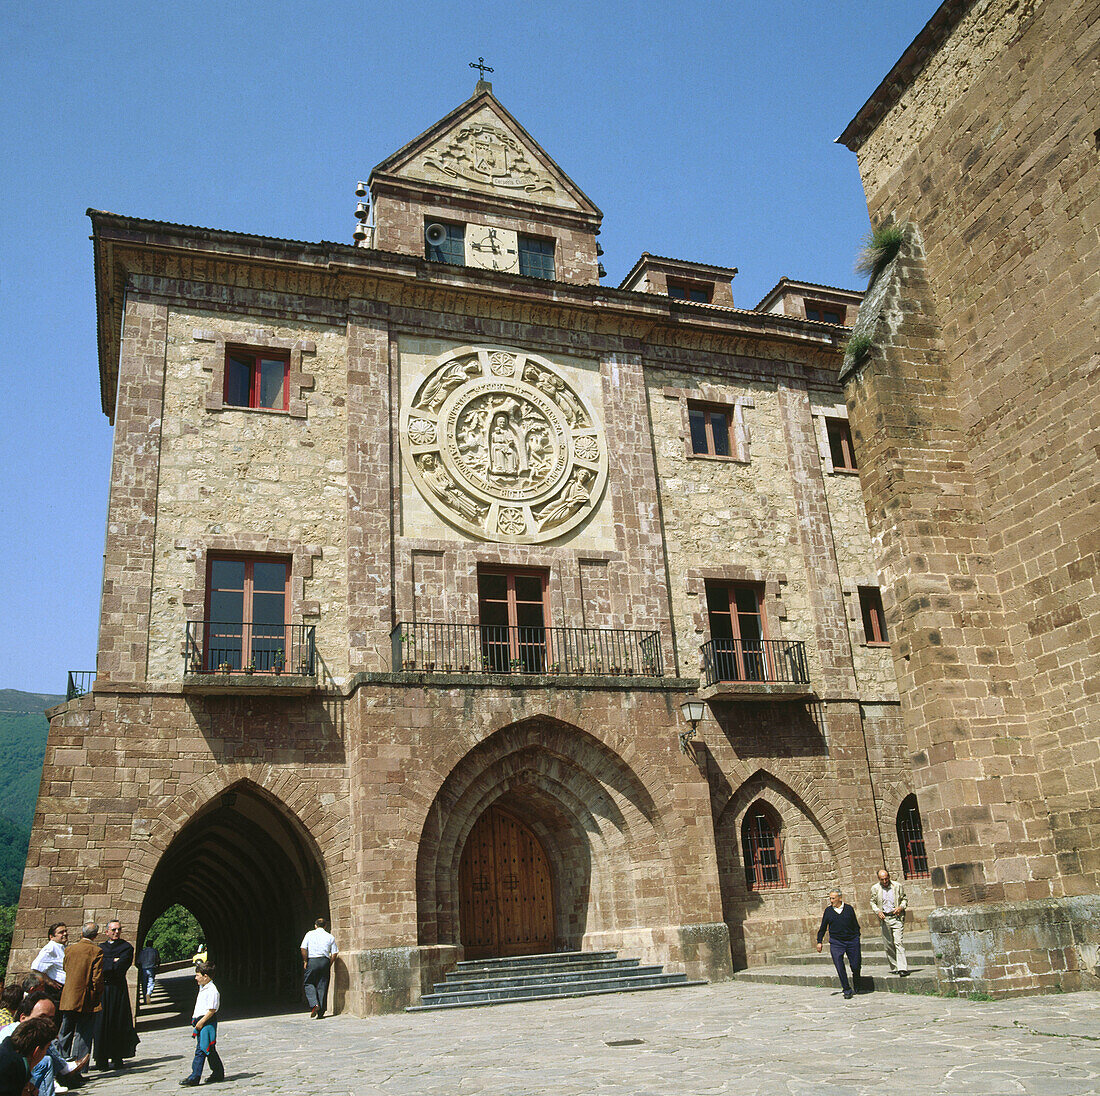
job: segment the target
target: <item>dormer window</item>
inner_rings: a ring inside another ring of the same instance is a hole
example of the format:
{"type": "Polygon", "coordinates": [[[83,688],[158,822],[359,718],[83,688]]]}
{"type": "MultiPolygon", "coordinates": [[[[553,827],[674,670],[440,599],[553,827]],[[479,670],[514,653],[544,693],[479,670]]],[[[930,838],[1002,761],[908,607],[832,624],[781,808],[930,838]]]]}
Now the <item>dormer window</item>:
{"type": "Polygon", "coordinates": [[[711,287],[704,283],[683,281],[670,278],[667,281],[667,293],[670,298],[685,300],[701,303],[711,303],[711,287]]]}
{"type": "Polygon", "coordinates": [[[806,319],[811,320],[841,325],[845,320],[838,306],[818,301],[805,300],[804,304],[806,319]]]}
{"type": "Polygon", "coordinates": [[[440,262],[464,266],[466,257],[465,242],[465,225],[425,219],[425,257],[430,261],[440,262]]]}

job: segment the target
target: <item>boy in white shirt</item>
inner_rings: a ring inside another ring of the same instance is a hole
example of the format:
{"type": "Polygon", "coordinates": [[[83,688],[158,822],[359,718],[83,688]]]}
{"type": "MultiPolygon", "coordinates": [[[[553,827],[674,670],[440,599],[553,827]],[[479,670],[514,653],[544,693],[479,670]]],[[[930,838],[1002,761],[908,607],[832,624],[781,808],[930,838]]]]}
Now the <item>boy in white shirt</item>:
{"type": "Polygon", "coordinates": [[[190,1076],[179,1082],[182,1087],[194,1087],[199,1085],[204,1062],[209,1060],[211,1072],[206,1083],[217,1083],[225,1080],[224,1065],[216,1049],[217,1013],[220,1006],[220,993],[212,980],[215,969],[213,964],[201,962],[196,965],[196,981],[199,987],[192,1023],[192,1037],[197,1039],[197,1043],[190,1076]]]}

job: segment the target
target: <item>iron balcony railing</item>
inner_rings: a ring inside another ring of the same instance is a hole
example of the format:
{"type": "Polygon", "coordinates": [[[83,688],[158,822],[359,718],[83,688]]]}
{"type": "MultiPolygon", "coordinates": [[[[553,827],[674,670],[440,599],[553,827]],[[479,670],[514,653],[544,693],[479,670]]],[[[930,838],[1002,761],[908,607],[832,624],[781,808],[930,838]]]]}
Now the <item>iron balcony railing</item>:
{"type": "Polygon", "coordinates": [[[66,696],[67,701],[91,692],[96,673],[95,671],[69,671],[66,696]]]}
{"type": "Polygon", "coordinates": [[[218,621],[189,621],[186,627],[184,674],[234,673],[287,674],[313,677],[316,673],[315,625],[259,624],[218,621]]]}
{"type": "Polygon", "coordinates": [[[391,633],[393,669],[413,670],[529,674],[565,674],[595,676],[662,676],[663,670],[660,633],[620,629],[451,624],[428,622],[399,622],[391,633]]]}
{"type": "Polygon", "coordinates": [[[800,641],[770,640],[714,639],[702,645],[703,671],[706,685],[711,686],[721,682],[749,682],[807,684],[809,679],[804,643],[800,641]]]}

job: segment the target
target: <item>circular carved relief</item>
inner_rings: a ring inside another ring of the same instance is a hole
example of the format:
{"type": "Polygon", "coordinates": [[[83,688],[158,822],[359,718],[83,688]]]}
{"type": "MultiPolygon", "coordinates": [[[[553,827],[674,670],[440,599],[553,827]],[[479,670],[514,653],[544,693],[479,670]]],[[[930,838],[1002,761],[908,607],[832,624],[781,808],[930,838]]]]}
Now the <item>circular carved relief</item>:
{"type": "Polygon", "coordinates": [[[401,441],[404,461],[421,495],[445,520],[483,539],[515,543],[533,543],[558,538],[586,519],[600,499],[607,479],[607,443],[590,405],[546,359],[530,353],[492,348],[464,348],[441,357],[419,386],[401,418],[401,441]]]}

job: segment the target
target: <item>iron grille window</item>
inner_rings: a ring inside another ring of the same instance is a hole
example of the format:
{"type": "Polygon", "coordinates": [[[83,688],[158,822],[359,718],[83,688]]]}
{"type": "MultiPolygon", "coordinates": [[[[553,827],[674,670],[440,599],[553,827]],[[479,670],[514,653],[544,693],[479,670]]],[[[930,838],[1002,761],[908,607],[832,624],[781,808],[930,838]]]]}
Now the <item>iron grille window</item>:
{"type": "Polygon", "coordinates": [[[827,418],[826,423],[830,452],[834,470],[851,471],[857,471],[857,467],[849,424],[845,420],[836,418],[827,418]]]}
{"type": "Polygon", "coordinates": [[[553,238],[518,235],[519,269],[520,274],[549,280],[553,280],[555,276],[554,257],[555,243],[553,238]]]}
{"type": "Polygon", "coordinates": [[[225,382],[223,402],[227,406],[288,410],[288,386],[289,356],[238,349],[228,349],[226,355],[225,382]]]}
{"type": "Polygon", "coordinates": [[[456,265],[465,265],[465,225],[443,222],[425,221],[425,232],[429,224],[439,223],[446,233],[445,237],[439,244],[433,244],[425,241],[426,250],[425,255],[428,260],[456,265]]]}
{"type": "Polygon", "coordinates": [[[897,832],[905,879],[924,878],[929,877],[929,870],[920,815],[915,795],[910,794],[901,803],[897,817],[897,832]]]}
{"type": "Polygon", "coordinates": [[[889,641],[880,590],[876,587],[859,587],[859,597],[866,642],[869,645],[888,645],[889,641]]]}
{"type": "Polygon", "coordinates": [[[780,832],[781,826],[778,817],[772,809],[762,804],[757,804],[750,808],[742,824],[742,844],[747,888],[751,891],[757,891],[786,888],[787,883],[783,864],[780,832]]]}

